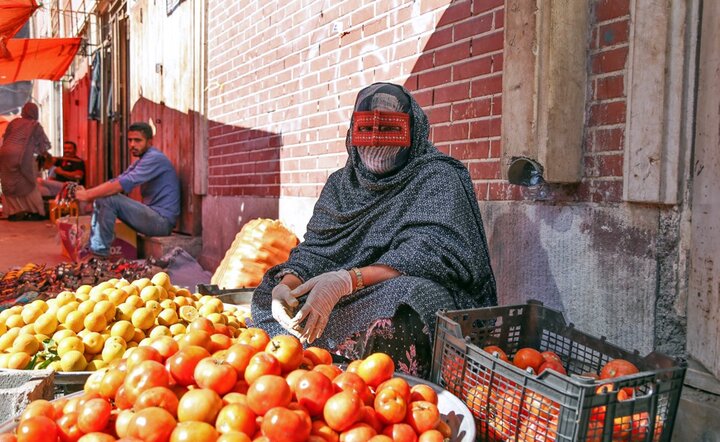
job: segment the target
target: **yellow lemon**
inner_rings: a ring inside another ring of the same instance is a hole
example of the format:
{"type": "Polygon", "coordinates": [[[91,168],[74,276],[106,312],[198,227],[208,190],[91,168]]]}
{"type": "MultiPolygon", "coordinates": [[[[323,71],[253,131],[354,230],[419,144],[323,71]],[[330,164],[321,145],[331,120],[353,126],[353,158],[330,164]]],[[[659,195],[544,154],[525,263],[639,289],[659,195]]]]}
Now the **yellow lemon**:
{"type": "Polygon", "coordinates": [[[72,301],[64,305],[59,308],[56,314],[56,319],[57,317],[58,322],[63,323],[66,319],[68,314],[73,311],[77,311],[79,304],[77,301],[72,301]]]}
{"type": "Polygon", "coordinates": [[[153,315],[156,319],[160,313],[163,309],[158,301],[150,300],[145,304],[145,308],[149,309],[153,314],[153,315]]]}
{"type": "Polygon", "coordinates": [[[139,295],[140,290],[134,285],[130,284],[119,288],[128,294],[128,296],[137,295],[139,295]]]}
{"type": "Polygon", "coordinates": [[[178,305],[171,299],[164,299],[160,304],[163,309],[172,309],[176,311],[177,311],[178,305]]]}
{"type": "Polygon", "coordinates": [[[88,330],[94,332],[101,332],[106,328],[107,324],[104,314],[92,311],[87,315],[84,320],[84,327],[88,330]]]}
{"type": "Polygon", "coordinates": [[[15,313],[10,309],[6,309],[0,312],[0,323],[6,324],[5,323],[10,316],[15,313]]]}
{"type": "Polygon", "coordinates": [[[183,297],[175,297],[173,300],[178,307],[191,305],[193,301],[189,298],[183,297]]]}
{"type": "Polygon", "coordinates": [[[7,326],[4,323],[0,322],[0,336],[6,333],[8,329],[7,330],[7,326]]]}
{"type": "Polygon", "coordinates": [[[171,332],[170,332],[169,328],[163,325],[159,325],[154,327],[150,330],[149,337],[153,338],[161,336],[172,336],[171,332]]]}
{"type": "Polygon", "coordinates": [[[22,352],[15,352],[10,354],[7,363],[7,368],[12,369],[26,369],[31,360],[31,356],[29,354],[22,352]]]}
{"type": "Polygon", "coordinates": [[[46,302],[46,301],[38,299],[36,300],[35,300],[31,303],[29,305],[34,307],[40,309],[42,313],[44,313],[48,310],[48,306],[46,302]]]}
{"type": "Polygon", "coordinates": [[[134,333],[132,340],[133,342],[137,342],[138,343],[143,340],[146,336],[145,332],[139,328],[135,328],[134,333]]]}
{"type": "Polygon", "coordinates": [[[140,347],[147,346],[151,346],[153,339],[149,337],[145,338],[140,341],[138,346],[140,347]]]}
{"type": "Polygon", "coordinates": [[[160,292],[159,288],[153,285],[148,285],[141,290],[140,294],[140,298],[146,303],[149,301],[160,301],[160,292]]]}
{"type": "Polygon", "coordinates": [[[89,295],[89,299],[95,300],[94,299],[99,297],[99,296],[105,289],[110,288],[114,288],[114,285],[107,281],[99,283],[99,284],[93,287],[92,287],[88,293],[89,295]]]}
{"type": "Polygon", "coordinates": [[[85,370],[87,366],[87,361],[84,355],[80,352],[76,350],[73,350],[66,353],[61,357],[60,362],[61,370],[66,372],[81,371],[85,370]]]}
{"type": "Polygon", "coordinates": [[[8,361],[10,357],[10,354],[8,353],[0,353],[0,368],[4,369],[8,368],[8,361]]]}
{"type": "Polygon", "coordinates": [[[85,353],[93,354],[97,354],[101,352],[103,348],[105,340],[103,336],[99,333],[95,332],[90,332],[81,339],[83,343],[85,348],[85,353]]]}
{"type": "Polygon", "coordinates": [[[143,330],[146,330],[152,327],[155,323],[155,316],[152,310],[144,307],[140,307],[133,312],[131,319],[131,321],[134,326],[143,330]]]}
{"type": "Polygon", "coordinates": [[[23,319],[22,315],[18,314],[13,314],[8,317],[6,321],[6,325],[9,329],[17,327],[22,327],[26,324],[24,320],[23,319]]]}
{"type": "Polygon", "coordinates": [[[75,336],[71,336],[63,339],[58,343],[57,354],[62,357],[65,354],[71,351],[76,351],[84,354],[85,348],[83,342],[80,337],[75,336]]]}
{"type": "Polygon", "coordinates": [[[106,282],[112,285],[113,287],[118,283],[119,279],[117,278],[112,278],[106,281],[106,282]]]}
{"type": "Polygon", "coordinates": [[[79,337],[82,339],[83,338],[88,334],[92,332],[91,331],[87,329],[84,328],[78,332],[77,335],[79,337]]]}
{"type": "Polygon", "coordinates": [[[123,287],[131,285],[130,284],[130,282],[125,279],[119,279],[114,285],[115,289],[119,289],[123,287]]]}
{"type": "Polygon", "coordinates": [[[157,319],[159,324],[168,327],[178,322],[179,319],[175,309],[165,308],[159,314],[157,319]]]}
{"type": "Polygon", "coordinates": [[[84,315],[88,315],[89,313],[93,312],[96,302],[88,299],[88,300],[81,302],[79,306],[78,307],[78,311],[84,314],[84,315]]]}
{"type": "Polygon", "coordinates": [[[181,323],[177,323],[170,326],[169,329],[173,337],[179,334],[183,334],[186,332],[186,328],[184,324],[181,323]]]}
{"type": "Polygon", "coordinates": [[[130,321],[126,320],[121,320],[116,322],[111,326],[110,333],[111,336],[117,336],[123,338],[123,340],[127,342],[132,340],[135,334],[135,329],[133,325],[130,321]]]}
{"type": "Polygon", "coordinates": [[[188,305],[180,307],[179,312],[179,317],[188,322],[192,322],[194,320],[199,316],[196,308],[188,305]]]}
{"type": "Polygon", "coordinates": [[[85,294],[89,294],[93,287],[90,285],[82,285],[76,289],[75,293],[76,297],[78,295],[85,294]]]}
{"type": "Polygon", "coordinates": [[[145,287],[150,284],[150,279],[148,278],[142,278],[131,282],[133,283],[130,284],[135,286],[140,290],[141,290],[145,287]]]}
{"type": "Polygon", "coordinates": [[[73,292],[67,291],[63,291],[58,294],[55,299],[58,306],[59,307],[66,305],[71,302],[75,302],[75,295],[73,292]]]}
{"type": "Polygon", "coordinates": [[[80,303],[89,300],[89,294],[87,293],[77,293],[76,296],[76,301],[80,303]]]}
{"type": "Polygon", "coordinates": [[[116,336],[112,336],[106,340],[102,352],[102,360],[108,363],[116,359],[120,359],[127,348],[127,343],[121,338],[116,336]]]}
{"type": "Polygon", "coordinates": [[[192,295],[188,289],[184,288],[178,288],[175,294],[176,297],[180,296],[185,297],[191,297],[192,295]]]}
{"type": "Polygon", "coordinates": [[[20,334],[27,334],[34,335],[35,333],[34,324],[31,323],[21,327],[20,330],[20,334]]]}
{"type": "Polygon", "coordinates": [[[42,346],[42,343],[49,339],[51,338],[47,335],[43,334],[34,334],[35,337],[42,346]]]}
{"type": "Polygon", "coordinates": [[[58,321],[55,315],[49,313],[45,313],[38,317],[34,324],[35,332],[40,334],[51,335],[56,331],[58,325],[58,321]]]}
{"type": "Polygon", "coordinates": [[[92,359],[87,365],[86,370],[89,371],[98,371],[104,369],[108,367],[108,363],[101,359],[92,359]]]}
{"type": "Polygon", "coordinates": [[[112,302],[108,300],[102,300],[97,303],[92,311],[96,313],[101,313],[105,317],[106,321],[110,321],[114,319],[116,312],[116,305],[112,302]]]}
{"type": "Polygon", "coordinates": [[[26,334],[20,334],[13,343],[12,348],[12,352],[23,352],[28,354],[32,356],[37,352],[40,347],[40,344],[34,335],[26,334]]]}
{"type": "Polygon", "coordinates": [[[144,306],[144,301],[137,295],[131,295],[126,299],[125,303],[132,305],[136,307],[140,307],[144,306]]]}
{"type": "Polygon", "coordinates": [[[126,291],[119,289],[114,289],[108,296],[108,300],[117,306],[123,303],[127,299],[129,295],[126,291]]]}
{"type": "Polygon", "coordinates": [[[76,336],[76,333],[71,330],[67,329],[63,329],[65,330],[59,330],[55,332],[52,336],[52,338],[56,343],[60,342],[63,338],[69,337],[76,336]]]}
{"type": "Polygon", "coordinates": [[[152,277],[151,282],[153,284],[157,286],[160,286],[166,289],[166,290],[170,288],[171,286],[170,278],[168,274],[164,272],[158,272],[152,277]]]}
{"type": "Polygon", "coordinates": [[[76,333],[80,332],[84,326],[85,314],[79,311],[71,311],[66,317],[64,324],[66,327],[76,333]]]}

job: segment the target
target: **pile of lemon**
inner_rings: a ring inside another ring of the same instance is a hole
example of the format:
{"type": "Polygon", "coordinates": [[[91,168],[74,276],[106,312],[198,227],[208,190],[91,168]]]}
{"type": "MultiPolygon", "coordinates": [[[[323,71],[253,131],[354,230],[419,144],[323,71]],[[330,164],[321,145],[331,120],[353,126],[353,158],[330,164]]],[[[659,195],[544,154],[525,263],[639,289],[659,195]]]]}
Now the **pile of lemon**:
{"type": "Polygon", "coordinates": [[[128,350],[162,336],[168,336],[179,341],[184,335],[188,324],[199,317],[204,317],[216,324],[223,324],[236,337],[244,327],[248,310],[224,304],[218,298],[196,294],[173,285],[167,273],[161,272],[150,278],[144,278],[129,282],[123,279],[111,279],[95,286],[83,285],[74,292],[65,291],[46,301],[38,300],[23,306],[15,306],[0,312],[0,368],[20,369],[39,368],[51,368],[57,371],[94,371],[107,366],[109,362],[123,357],[128,350]]]}

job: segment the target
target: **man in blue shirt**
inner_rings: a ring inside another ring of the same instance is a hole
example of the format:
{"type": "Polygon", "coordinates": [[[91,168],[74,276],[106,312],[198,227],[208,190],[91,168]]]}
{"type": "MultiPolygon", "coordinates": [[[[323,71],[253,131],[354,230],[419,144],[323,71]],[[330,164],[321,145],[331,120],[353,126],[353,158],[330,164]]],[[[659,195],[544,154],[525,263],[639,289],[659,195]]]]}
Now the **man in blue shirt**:
{"type": "Polygon", "coordinates": [[[90,252],[99,257],[107,257],[110,253],[110,246],[115,237],[114,229],[117,217],[136,231],[149,236],[165,236],[170,234],[180,213],[180,185],[175,169],[167,157],[152,145],[153,131],[147,123],[132,123],[128,129],[128,144],[131,154],[139,159],[118,177],[90,189],[79,188],[76,193],[76,198],[80,201],[94,201],[94,208],[91,223],[90,252]],[[143,203],[134,200],[121,193],[128,193],[139,184],[143,203]]]}

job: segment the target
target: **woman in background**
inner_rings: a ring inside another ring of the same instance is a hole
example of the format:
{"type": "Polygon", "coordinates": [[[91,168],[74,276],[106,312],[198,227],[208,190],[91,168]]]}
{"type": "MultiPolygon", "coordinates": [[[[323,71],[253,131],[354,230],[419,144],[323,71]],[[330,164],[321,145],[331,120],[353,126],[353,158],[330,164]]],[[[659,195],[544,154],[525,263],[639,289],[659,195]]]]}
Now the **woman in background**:
{"type": "Polygon", "coordinates": [[[36,180],[38,172],[35,156],[44,156],[50,148],[50,143],[41,125],[38,121],[39,113],[37,105],[33,103],[27,103],[22,107],[21,117],[9,122],[0,147],[0,185],[2,189],[2,196],[3,210],[8,216],[8,221],[39,220],[46,218],[42,197],[38,188],[36,180]]]}

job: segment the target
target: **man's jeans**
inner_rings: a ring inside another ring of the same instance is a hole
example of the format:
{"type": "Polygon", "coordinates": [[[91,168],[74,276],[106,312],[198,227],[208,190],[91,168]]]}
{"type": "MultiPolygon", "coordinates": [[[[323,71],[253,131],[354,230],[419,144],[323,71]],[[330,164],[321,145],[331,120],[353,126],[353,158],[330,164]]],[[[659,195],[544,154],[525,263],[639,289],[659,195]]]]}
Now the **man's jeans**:
{"type": "Polygon", "coordinates": [[[94,207],[91,224],[90,250],[97,255],[108,256],[110,252],[110,247],[115,237],[115,223],[118,218],[139,233],[150,236],[168,236],[175,225],[151,208],[122,194],[118,194],[107,197],[99,198],[94,201],[94,207]]]}

